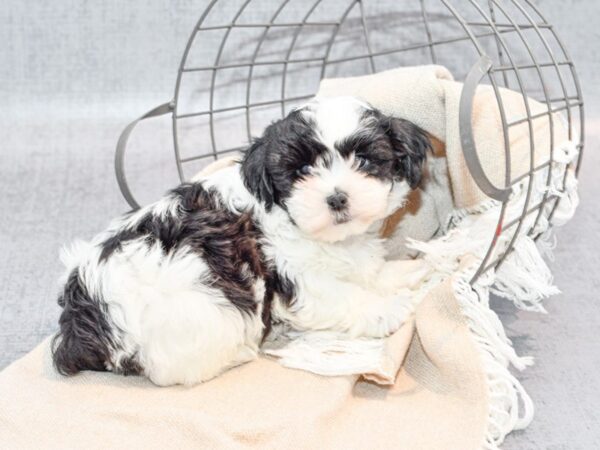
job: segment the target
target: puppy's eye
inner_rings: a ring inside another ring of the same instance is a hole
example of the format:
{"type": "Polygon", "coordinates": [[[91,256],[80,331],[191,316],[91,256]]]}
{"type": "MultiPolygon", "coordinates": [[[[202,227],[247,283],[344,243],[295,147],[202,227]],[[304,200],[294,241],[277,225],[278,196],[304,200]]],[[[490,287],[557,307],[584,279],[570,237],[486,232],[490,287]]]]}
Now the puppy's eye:
{"type": "Polygon", "coordinates": [[[362,156],[357,156],[356,159],[358,166],[359,169],[365,169],[369,168],[370,164],[370,161],[366,158],[362,156]]]}
{"type": "Polygon", "coordinates": [[[295,172],[300,176],[304,176],[309,175],[312,171],[312,167],[309,165],[304,165],[299,169],[295,172]]]}

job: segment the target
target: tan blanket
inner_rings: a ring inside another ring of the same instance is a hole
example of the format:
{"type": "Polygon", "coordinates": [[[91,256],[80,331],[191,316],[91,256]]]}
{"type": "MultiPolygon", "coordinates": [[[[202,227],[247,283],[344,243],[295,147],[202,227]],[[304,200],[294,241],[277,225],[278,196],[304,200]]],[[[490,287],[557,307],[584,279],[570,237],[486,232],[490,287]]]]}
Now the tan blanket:
{"type": "Polygon", "coordinates": [[[298,370],[287,369],[265,358],[234,369],[207,383],[191,388],[178,387],[158,388],[143,378],[117,376],[107,373],[84,372],[72,378],[63,378],[52,369],[47,340],[25,357],[0,373],[0,447],[7,449],[69,449],[80,448],[177,449],[221,448],[356,449],[377,448],[469,450],[479,448],[484,441],[487,411],[487,391],[476,348],[448,282],[431,293],[420,306],[414,319],[414,335],[411,326],[405,328],[404,336],[406,359],[393,387],[381,387],[365,381],[358,381],[356,376],[324,377],[298,370]]]}

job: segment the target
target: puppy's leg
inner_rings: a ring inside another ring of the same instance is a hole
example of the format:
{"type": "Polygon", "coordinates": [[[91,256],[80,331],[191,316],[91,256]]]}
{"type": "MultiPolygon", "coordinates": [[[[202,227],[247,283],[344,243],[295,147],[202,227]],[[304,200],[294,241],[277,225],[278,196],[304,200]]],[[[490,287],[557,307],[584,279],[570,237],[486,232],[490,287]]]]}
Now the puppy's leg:
{"type": "Polygon", "coordinates": [[[280,317],[298,329],[315,329],[339,331],[346,333],[354,337],[364,336],[373,337],[384,337],[396,331],[406,320],[412,312],[411,303],[406,295],[382,295],[370,289],[365,288],[356,284],[315,273],[304,273],[302,282],[297,284],[298,291],[295,302],[289,308],[276,312],[280,317]]]}

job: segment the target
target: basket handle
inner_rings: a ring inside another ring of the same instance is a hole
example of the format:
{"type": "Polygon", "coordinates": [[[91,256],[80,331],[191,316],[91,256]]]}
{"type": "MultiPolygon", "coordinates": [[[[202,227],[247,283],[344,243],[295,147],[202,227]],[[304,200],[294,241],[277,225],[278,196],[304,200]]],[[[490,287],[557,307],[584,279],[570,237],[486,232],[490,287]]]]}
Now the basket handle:
{"type": "Polygon", "coordinates": [[[128,140],[133,130],[140,121],[153,117],[164,115],[172,112],[175,104],[171,101],[160,105],[147,112],[143,115],[129,124],[122,132],[117,143],[115,155],[115,173],[120,190],[127,203],[135,210],[139,209],[140,205],[135,199],[129,187],[125,173],[124,161],[128,140]]]}
{"type": "Polygon", "coordinates": [[[513,189],[508,188],[500,189],[493,185],[485,173],[481,164],[475,144],[471,119],[472,121],[473,102],[476,90],[483,77],[487,74],[492,66],[492,60],[486,55],[482,55],[479,60],[475,63],[469,72],[465,80],[460,99],[459,120],[460,135],[463,153],[469,170],[471,175],[478,186],[486,195],[501,202],[507,201],[513,189]]]}

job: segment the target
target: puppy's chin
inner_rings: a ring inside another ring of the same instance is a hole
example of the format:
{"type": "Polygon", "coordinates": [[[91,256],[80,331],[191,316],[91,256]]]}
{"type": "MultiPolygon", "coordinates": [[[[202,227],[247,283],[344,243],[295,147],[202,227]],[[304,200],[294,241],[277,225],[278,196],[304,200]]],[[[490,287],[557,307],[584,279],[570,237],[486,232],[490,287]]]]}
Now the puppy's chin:
{"type": "Polygon", "coordinates": [[[332,221],[327,225],[315,231],[301,230],[312,239],[314,240],[333,243],[342,241],[352,236],[357,235],[364,234],[377,219],[371,221],[357,220],[352,220],[342,223],[332,221]]]}
{"type": "Polygon", "coordinates": [[[395,200],[390,185],[364,176],[354,176],[349,179],[347,183],[339,182],[335,186],[347,194],[348,202],[348,208],[338,212],[332,211],[327,205],[326,198],[333,190],[327,182],[315,177],[311,177],[299,183],[286,203],[288,212],[292,220],[300,230],[312,240],[327,242],[343,241],[349,237],[365,233],[374,222],[385,218],[389,214],[390,202],[395,200]]]}

